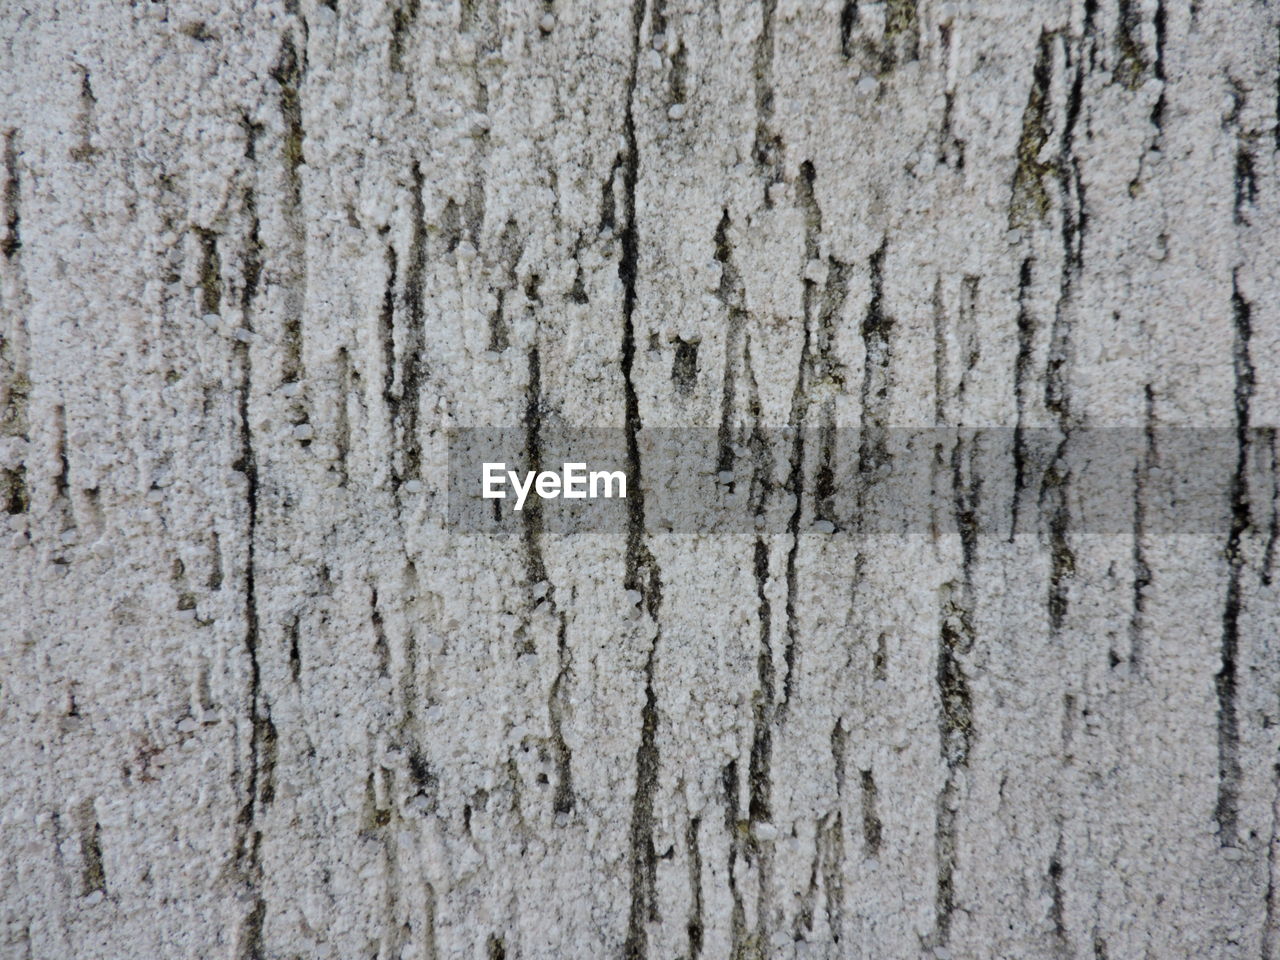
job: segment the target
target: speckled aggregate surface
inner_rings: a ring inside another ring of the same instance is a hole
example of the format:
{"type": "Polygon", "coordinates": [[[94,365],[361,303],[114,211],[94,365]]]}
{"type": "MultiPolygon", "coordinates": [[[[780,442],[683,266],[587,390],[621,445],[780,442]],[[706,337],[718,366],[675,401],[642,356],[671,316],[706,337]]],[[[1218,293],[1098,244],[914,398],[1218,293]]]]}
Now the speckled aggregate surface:
{"type": "Polygon", "coordinates": [[[1275,578],[1280,355],[1279,7],[1255,0],[553,2],[12,0],[0,5],[0,829],[0,956],[18,958],[1089,958],[1280,958],[1280,587],[1275,578]],[[1024,477],[1028,531],[1000,536],[965,522],[984,491],[960,441],[937,451],[949,520],[934,532],[837,529],[824,515],[823,431],[882,428],[1215,430],[1230,440],[1220,521],[1207,530],[1151,532],[1145,484],[1179,470],[1155,440],[1116,471],[1133,518],[1111,531],[1081,528],[1068,473],[1024,477]],[[695,427],[709,435],[706,479],[788,519],[755,533],[689,534],[629,497],[624,531],[557,535],[530,513],[515,536],[490,536],[445,522],[450,429],[481,426],[525,430],[531,450],[550,427],[616,429],[641,492],[648,430],[695,427]]]}

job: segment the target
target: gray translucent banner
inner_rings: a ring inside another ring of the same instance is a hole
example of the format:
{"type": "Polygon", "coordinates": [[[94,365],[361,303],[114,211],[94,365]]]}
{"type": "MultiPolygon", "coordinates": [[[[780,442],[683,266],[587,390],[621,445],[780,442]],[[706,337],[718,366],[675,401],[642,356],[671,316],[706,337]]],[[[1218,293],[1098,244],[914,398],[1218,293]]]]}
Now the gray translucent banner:
{"type": "Polygon", "coordinates": [[[634,437],[634,455],[625,430],[569,428],[543,423],[536,429],[459,429],[450,433],[447,522],[454,530],[493,533],[623,533],[642,520],[647,532],[697,533],[936,534],[964,532],[1003,536],[1055,530],[1099,534],[1217,534],[1245,520],[1266,529],[1278,503],[1275,428],[1238,431],[1232,428],[1091,428],[1064,434],[1058,430],[1001,428],[781,429],[729,436],[715,429],[643,429],[634,437]],[[520,484],[528,471],[555,472],[542,486],[549,493],[562,483],[565,463],[583,465],[568,472],[573,492],[587,491],[590,472],[626,474],[626,495],[607,497],[601,476],[596,498],[539,497],[532,487],[520,511],[510,476],[489,487],[505,499],[483,497],[485,464],[504,464],[520,484]]]}

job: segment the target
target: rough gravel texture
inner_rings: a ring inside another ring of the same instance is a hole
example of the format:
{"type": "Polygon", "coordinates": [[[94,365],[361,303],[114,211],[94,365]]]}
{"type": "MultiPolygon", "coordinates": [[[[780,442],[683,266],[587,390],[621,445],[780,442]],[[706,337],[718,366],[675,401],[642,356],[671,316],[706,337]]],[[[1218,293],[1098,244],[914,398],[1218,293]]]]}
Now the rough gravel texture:
{"type": "Polygon", "coordinates": [[[10,0],[0,5],[0,619],[0,956],[18,958],[1092,958],[1280,958],[1280,585],[1274,577],[1280,401],[1280,193],[1277,178],[1280,7],[1258,0],[552,2],[10,0]],[[962,446],[939,451],[954,509],[934,532],[839,529],[823,515],[822,428],[937,427],[1215,429],[1231,441],[1220,523],[1184,533],[1146,529],[1143,484],[1161,463],[1159,443],[1115,470],[1134,515],[1121,529],[1080,529],[1066,474],[1023,479],[1036,522],[1012,536],[974,528],[962,446]],[[475,425],[538,431],[548,423],[616,428],[641,492],[627,500],[625,532],[553,534],[532,513],[517,537],[461,531],[445,523],[449,429],[475,425]],[[791,519],[753,534],[668,532],[645,511],[645,431],[700,427],[723,441],[706,468],[791,519]]]}

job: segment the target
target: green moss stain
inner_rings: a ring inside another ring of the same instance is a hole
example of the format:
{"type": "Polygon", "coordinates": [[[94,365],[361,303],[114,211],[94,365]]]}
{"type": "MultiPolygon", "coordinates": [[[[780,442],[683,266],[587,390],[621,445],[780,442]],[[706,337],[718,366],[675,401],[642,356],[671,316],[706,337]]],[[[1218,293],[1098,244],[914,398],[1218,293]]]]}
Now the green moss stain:
{"type": "Polygon", "coordinates": [[[1050,210],[1050,198],[1047,182],[1057,169],[1053,161],[1041,161],[1041,154],[1049,138],[1049,94],[1051,67],[1052,34],[1042,34],[1032,83],[1022,121],[1022,129],[1016,152],[1017,163],[1013,180],[1009,217],[1010,227],[1028,226],[1045,218],[1050,210]]]}
{"type": "Polygon", "coordinates": [[[881,56],[881,70],[887,72],[899,65],[917,59],[920,34],[919,18],[916,0],[887,0],[885,11],[885,24],[883,50],[881,56]]]}

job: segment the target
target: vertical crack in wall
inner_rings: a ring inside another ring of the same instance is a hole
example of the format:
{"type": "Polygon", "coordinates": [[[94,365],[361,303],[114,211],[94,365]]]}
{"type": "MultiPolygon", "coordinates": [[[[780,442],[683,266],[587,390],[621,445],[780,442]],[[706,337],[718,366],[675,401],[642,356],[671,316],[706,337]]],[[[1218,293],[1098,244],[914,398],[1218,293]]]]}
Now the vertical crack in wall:
{"type": "Polygon", "coordinates": [[[392,11],[392,33],[389,51],[389,62],[392,70],[397,73],[404,73],[404,55],[411,31],[418,17],[420,5],[419,0],[405,0],[392,11]]]}
{"type": "MultiPolygon", "coordinates": [[[[939,162],[957,171],[964,170],[966,141],[957,136],[954,129],[955,95],[954,90],[946,89],[943,96],[943,111],[937,140],[939,162]]],[[[953,26],[949,23],[938,25],[939,41],[942,56],[939,71],[942,77],[949,77],[952,73],[953,41],[953,26]]]]}
{"type": "Polygon", "coordinates": [[[423,190],[424,180],[420,165],[414,164],[411,174],[413,219],[404,284],[405,325],[402,330],[397,413],[400,424],[400,471],[397,479],[402,482],[418,479],[421,469],[421,442],[419,434],[419,419],[422,371],[421,361],[424,344],[424,317],[423,286],[426,263],[426,229],[423,190]]]}
{"type": "Polygon", "coordinates": [[[1142,38],[1144,24],[1142,15],[1141,4],[1136,0],[1118,0],[1117,35],[1117,62],[1114,72],[1116,80],[1132,91],[1138,89],[1146,79],[1152,63],[1142,38]]]}
{"type": "Polygon", "coordinates": [[[1272,586],[1277,544],[1280,540],[1280,451],[1276,445],[1280,432],[1274,427],[1258,428],[1257,434],[1265,439],[1269,453],[1268,474],[1272,479],[1267,536],[1263,554],[1260,582],[1264,586],[1272,586]]]}
{"type": "Polygon", "coordinates": [[[960,350],[961,369],[954,399],[958,407],[962,406],[968,393],[971,381],[981,359],[980,319],[978,315],[978,306],[981,277],[966,274],[962,280],[956,335],[957,344],[960,350]]]}
{"type": "Polygon", "coordinates": [[[1083,107],[1083,83],[1086,71],[1082,42],[1065,47],[1067,67],[1072,73],[1056,167],[1061,198],[1061,237],[1063,261],[1044,377],[1044,405],[1057,420],[1061,438],[1053,462],[1041,485],[1041,499],[1049,518],[1050,572],[1047,592],[1050,636],[1056,639],[1065,624],[1076,560],[1069,538],[1071,522],[1068,489],[1071,479],[1066,452],[1071,441],[1070,370],[1073,350],[1071,340],[1076,283],[1083,269],[1087,218],[1084,186],[1079,162],[1074,153],[1075,130],[1083,107]]]}
{"type": "Polygon", "coordinates": [[[842,55],[847,59],[856,60],[861,68],[872,74],[883,77],[901,65],[918,59],[921,33],[918,0],[878,0],[865,4],[870,8],[871,16],[864,18],[861,3],[857,0],[847,0],[841,8],[839,19],[840,47],[842,55]]]}
{"type": "Polygon", "coordinates": [[[824,911],[827,919],[830,942],[836,947],[840,943],[843,920],[843,870],[845,865],[844,850],[843,812],[838,809],[823,814],[816,823],[814,856],[811,864],[808,887],[802,897],[793,927],[793,940],[800,942],[814,938],[817,894],[820,887],[824,892],[824,911]]]}
{"type": "Polygon", "coordinates": [[[841,53],[846,58],[851,58],[854,53],[853,39],[855,29],[859,20],[859,0],[845,0],[841,8],[839,23],[840,27],[841,53]]]}
{"type": "Polygon", "coordinates": [[[390,647],[385,628],[384,619],[379,604],[379,596],[376,586],[371,586],[370,609],[370,621],[374,636],[374,652],[378,677],[389,677],[390,655],[390,647]]]}
{"type": "Polygon", "coordinates": [[[704,902],[702,888],[702,861],[699,836],[701,817],[694,817],[689,819],[686,829],[685,841],[689,860],[689,876],[691,904],[686,926],[689,960],[701,956],[704,934],[704,902]]]}
{"type": "Polygon", "coordinates": [[[349,479],[349,468],[348,463],[351,444],[349,405],[352,392],[352,380],[359,380],[359,373],[353,373],[348,347],[344,346],[338,348],[336,357],[337,367],[335,382],[337,390],[335,437],[335,444],[337,455],[335,470],[338,476],[338,486],[343,489],[347,488],[349,479]]]}
{"type": "MultiPolygon", "coordinates": [[[[943,289],[942,277],[939,272],[935,277],[931,306],[933,325],[933,359],[934,419],[935,425],[941,426],[946,420],[946,406],[949,378],[949,368],[947,342],[948,317],[943,289]]],[[[1017,392],[1015,385],[1015,397],[1017,392]]]]}
{"type": "Polygon", "coordinates": [[[1054,929],[1054,936],[1059,954],[1066,957],[1074,956],[1071,946],[1065,918],[1065,896],[1062,879],[1064,871],[1063,860],[1064,837],[1060,826],[1054,852],[1051,856],[1048,864],[1047,875],[1050,897],[1050,916],[1054,929]]]}
{"type": "MultiPolygon", "coordinates": [[[[684,103],[686,99],[687,61],[687,52],[682,38],[677,37],[674,50],[670,56],[671,67],[668,79],[668,92],[667,103],[671,105],[684,103]]],[[[653,0],[650,12],[650,33],[656,45],[660,39],[665,39],[668,29],[665,0],[653,0]]]]}
{"type": "Polygon", "coordinates": [[[207,314],[216,315],[220,312],[221,308],[223,286],[221,274],[221,262],[217,244],[217,235],[214,231],[198,227],[195,230],[200,249],[199,281],[202,310],[207,314]]]}
{"type": "MultiPolygon", "coordinates": [[[[527,383],[525,391],[526,405],[523,416],[525,429],[524,455],[528,470],[536,474],[542,470],[541,430],[542,412],[541,365],[539,349],[536,343],[527,350],[527,383]]],[[[526,558],[526,579],[530,587],[546,582],[547,573],[541,546],[543,524],[541,498],[534,497],[526,502],[522,515],[522,534],[526,558]]],[[[548,585],[548,593],[553,588],[548,585]]]]}
{"type": "Polygon", "coordinates": [[[744,305],[744,292],[742,280],[734,259],[732,245],[728,237],[730,219],[727,209],[723,212],[715,233],[715,258],[722,266],[717,296],[728,312],[725,334],[725,347],[720,416],[718,431],[717,473],[732,472],[736,458],[733,447],[734,435],[734,410],[737,382],[737,369],[743,349],[743,330],[747,317],[744,305]]]}
{"type": "Polygon", "coordinates": [[[843,934],[844,912],[844,873],[845,863],[843,806],[846,783],[846,760],[848,735],[843,726],[843,718],[837,718],[830,737],[836,795],[835,811],[824,816],[825,828],[820,825],[819,832],[827,847],[823,881],[825,893],[825,905],[829,929],[833,944],[839,945],[843,934]]]}
{"type": "MultiPolygon", "coordinates": [[[[817,299],[817,282],[806,277],[803,281],[802,298],[803,336],[789,418],[789,427],[792,432],[792,446],[786,488],[793,498],[793,508],[788,520],[788,530],[791,540],[786,562],[786,632],[782,699],[779,709],[785,711],[793,693],[798,636],[797,603],[798,584],[797,565],[804,500],[806,444],[812,343],[817,299]]],[[[798,203],[804,216],[804,250],[806,267],[819,258],[822,220],[814,189],[816,174],[813,164],[806,160],[801,167],[801,175],[796,184],[798,203]]]]}
{"type": "Polygon", "coordinates": [[[471,77],[474,90],[477,125],[473,126],[471,136],[474,146],[471,157],[474,173],[462,202],[461,217],[471,243],[480,250],[486,208],[485,171],[491,141],[489,117],[490,93],[486,70],[495,65],[500,64],[503,56],[500,25],[501,3],[480,3],[468,0],[460,5],[460,18],[459,27],[462,33],[476,33],[476,54],[472,63],[471,77]]]}
{"type": "Polygon", "coordinates": [[[383,375],[382,392],[393,442],[399,423],[399,413],[400,395],[397,389],[396,381],[395,319],[398,258],[393,243],[388,243],[385,250],[386,277],[378,323],[378,335],[383,375]]]}
{"type": "MultiPolygon", "coordinates": [[[[634,115],[642,31],[645,15],[645,0],[633,0],[631,25],[632,43],[625,94],[623,125],[624,148],[620,173],[626,221],[621,234],[619,277],[623,285],[621,364],[624,394],[628,488],[628,516],[624,587],[642,592],[645,610],[655,622],[661,601],[661,585],[659,569],[645,542],[645,505],[639,442],[641,423],[639,401],[633,378],[635,354],[635,316],[639,262],[639,231],[636,195],[640,156],[634,115]]],[[[655,890],[656,858],[653,841],[655,795],[657,790],[659,759],[657,745],[658,706],[654,681],[657,651],[661,634],[655,623],[655,633],[646,658],[644,673],[645,683],[630,830],[630,905],[624,955],[630,960],[647,956],[647,922],[657,919],[655,890]]]]}
{"type": "Polygon", "coordinates": [[[81,873],[81,896],[87,896],[97,891],[106,894],[107,884],[101,841],[101,827],[96,814],[94,798],[90,797],[81,802],[78,810],[80,850],[82,866],[81,873]]]}
{"type": "Polygon", "coordinates": [[[1276,97],[1275,118],[1276,122],[1274,134],[1275,151],[1280,152],[1280,24],[1278,24],[1276,29],[1277,39],[1277,49],[1276,80],[1275,85],[1276,97]]]}
{"type": "MultiPolygon", "coordinates": [[[[26,318],[15,312],[14,322],[17,329],[0,334],[0,437],[17,437],[27,441],[29,431],[28,406],[30,382],[26,372],[26,358],[19,353],[18,336],[25,326],[26,318]]],[[[22,246],[20,201],[21,197],[20,167],[17,129],[10,129],[4,134],[3,153],[3,183],[2,188],[4,232],[0,242],[0,252],[6,261],[12,263],[22,246]]],[[[26,513],[30,505],[26,466],[22,461],[0,468],[0,509],[10,516],[26,513]]]]}
{"type": "Polygon", "coordinates": [[[887,73],[899,65],[917,59],[920,35],[919,17],[916,0],[885,0],[885,25],[881,69],[882,73],[887,73]]]}
{"type": "Polygon", "coordinates": [[[749,825],[741,820],[738,783],[737,760],[732,760],[722,769],[721,782],[725,800],[725,827],[729,842],[727,881],[732,904],[730,918],[730,956],[736,960],[749,956],[747,951],[753,940],[747,936],[745,910],[741,892],[737,884],[736,869],[737,861],[743,857],[743,838],[749,830],[749,825]]]}
{"type": "MultiPolygon", "coordinates": [[[[248,226],[242,263],[242,284],[240,302],[241,312],[246,318],[250,315],[254,299],[257,295],[262,273],[262,249],[256,188],[251,181],[244,190],[244,211],[248,226]]],[[[245,159],[252,167],[256,162],[256,139],[262,129],[246,120],[244,124],[245,138],[245,159]]]]}
{"type": "Polygon", "coordinates": [[[1041,498],[1047,510],[1050,557],[1050,567],[1047,594],[1047,608],[1051,639],[1057,640],[1065,624],[1070,600],[1070,585],[1075,572],[1075,554],[1070,542],[1070,516],[1067,489],[1070,475],[1061,471],[1060,466],[1065,459],[1068,440],[1064,438],[1058,445],[1055,462],[1046,473],[1042,485],[1041,498]]]}
{"type": "Polygon", "coordinates": [[[1037,324],[1028,303],[1033,277],[1034,258],[1025,256],[1019,269],[1018,308],[1016,321],[1018,346],[1014,369],[1014,388],[1016,412],[1014,434],[1014,484],[1010,538],[1011,543],[1018,531],[1022,493],[1026,488],[1026,444],[1025,425],[1031,385],[1029,374],[1031,369],[1037,324]]]}
{"type": "Polygon", "coordinates": [[[396,488],[418,477],[421,469],[421,442],[419,434],[419,417],[424,339],[424,315],[423,286],[427,256],[423,177],[420,167],[415,163],[410,170],[412,221],[401,301],[403,322],[397,325],[397,290],[399,261],[393,244],[388,243],[385,253],[387,276],[379,318],[379,332],[383,369],[382,391],[394,445],[391,469],[396,488]],[[396,344],[398,331],[399,349],[396,344]]]}
{"type": "Polygon", "coordinates": [[[53,449],[54,459],[58,465],[58,471],[55,477],[54,486],[55,492],[60,502],[59,506],[64,512],[70,489],[70,472],[67,439],[66,408],[64,404],[57,404],[54,408],[54,436],[53,449]]]}
{"type": "Polygon", "coordinates": [[[1247,209],[1255,204],[1257,196],[1257,178],[1255,168],[1255,161],[1251,139],[1248,135],[1242,133],[1238,140],[1234,171],[1234,221],[1236,225],[1248,225],[1250,221],[1247,209]]]}
{"type": "Polygon", "coordinates": [[[234,347],[241,373],[238,403],[240,454],[235,468],[244,474],[246,483],[246,556],[244,574],[244,591],[245,645],[250,668],[248,693],[250,730],[249,765],[244,803],[239,818],[238,860],[242,878],[253,897],[240,954],[243,960],[257,960],[261,955],[261,928],[265,906],[260,887],[262,876],[260,853],[261,833],[256,824],[260,783],[260,763],[264,728],[261,710],[261,669],[258,652],[259,634],[256,587],[256,537],[258,518],[258,481],[249,408],[252,378],[252,362],[248,344],[238,342],[234,347]]]}
{"type": "Polygon", "coordinates": [[[517,287],[517,268],[521,253],[518,224],[514,218],[508,220],[498,241],[497,266],[502,275],[502,284],[497,286],[495,307],[489,317],[490,336],[488,350],[495,352],[501,352],[507,349],[510,344],[510,334],[505,317],[506,294],[517,287]]]}
{"type": "MultiPolygon", "coordinates": [[[[1082,173],[1074,148],[1076,129],[1084,106],[1083,85],[1087,70],[1081,42],[1064,47],[1067,69],[1071,71],[1072,80],[1068,93],[1058,158],[1053,168],[1057,174],[1061,196],[1061,229],[1064,263],[1062,282],[1062,303],[1069,301],[1084,262],[1084,242],[1088,219],[1082,173]]],[[[1061,397],[1051,397],[1047,401],[1051,409],[1055,409],[1054,399],[1066,409],[1065,389],[1061,397]]],[[[1060,364],[1066,358],[1055,356],[1060,364]]],[[[1056,367],[1051,367],[1050,374],[1057,373],[1056,367]]],[[[1051,379],[1048,385],[1052,388],[1055,384],[1051,379]]]]}
{"type": "Polygon", "coordinates": [[[17,130],[11,129],[5,133],[3,150],[4,164],[4,182],[3,187],[5,232],[0,244],[0,251],[7,260],[12,260],[21,247],[20,226],[21,222],[20,207],[21,186],[17,144],[17,130]]]}
{"type": "MultiPolygon", "coordinates": [[[[414,729],[418,713],[418,646],[414,617],[407,618],[402,632],[403,642],[403,665],[398,684],[402,711],[399,726],[399,734],[402,741],[407,743],[413,740],[415,733],[414,729]]],[[[402,569],[399,595],[411,603],[421,594],[417,567],[413,561],[405,559],[402,569]]]]}
{"type": "MultiPolygon", "coordinates": [[[[528,501],[523,512],[523,536],[526,558],[526,579],[530,589],[530,608],[544,601],[554,610],[558,622],[557,639],[557,673],[549,691],[547,708],[557,777],[553,795],[553,809],[556,814],[569,814],[575,806],[572,776],[572,754],[563,734],[564,719],[569,700],[567,689],[569,662],[566,613],[556,607],[555,586],[549,582],[541,544],[543,528],[541,499],[536,497],[528,501]]],[[[540,353],[536,344],[528,350],[525,422],[525,459],[528,470],[536,473],[542,470],[542,398],[540,353]]],[[[530,638],[521,653],[537,653],[530,638]]]]}
{"type": "MultiPolygon", "coordinates": [[[[754,570],[758,601],[757,616],[760,623],[760,642],[757,657],[757,681],[759,688],[752,696],[753,733],[748,772],[748,818],[752,823],[771,821],[771,787],[772,735],[775,718],[774,690],[775,684],[774,656],[771,643],[771,608],[767,595],[769,575],[769,551],[763,539],[757,538],[754,550],[754,570]]],[[[761,845],[751,832],[745,838],[747,849],[757,862],[757,929],[754,936],[756,943],[769,943],[770,902],[772,893],[772,850],[761,845]]]]}
{"type": "MultiPolygon", "coordinates": [[[[828,387],[833,393],[845,389],[845,367],[833,355],[843,308],[846,301],[853,267],[829,255],[823,267],[827,275],[816,309],[811,366],[812,384],[828,387]]],[[[822,404],[819,431],[818,458],[814,476],[813,511],[815,518],[825,520],[835,525],[837,521],[836,499],[838,492],[836,482],[837,433],[835,419],[834,401],[828,397],[822,404]]]]}
{"type": "MultiPolygon", "coordinates": [[[[275,733],[263,700],[259,652],[260,624],[257,606],[257,578],[258,474],[250,408],[253,376],[252,354],[249,342],[235,341],[232,354],[239,373],[237,400],[238,458],[232,466],[245,478],[245,550],[243,590],[244,644],[248,661],[249,761],[242,807],[238,818],[235,862],[250,901],[242,929],[238,954],[241,960],[258,960],[262,955],[262,930],[266,904],[262,892],[261,832],[256,821],[260,805],[270,801],[273,794],[272,769],[264,770],[264,754],[269,750],[273,755],[265,764],[273,769],[275,733]]],[[[256,131],[251,127],[246,130],[245,151],[247,185],[244,214],[248,221],[243,259],[240,298],[243,325],[251,331],[254,302],[262,270],[256,195],[253,185],[256,167],[256,131]]],[[[202,305],[205,313],[220,313],[223,287],[217,235],[209,231],[200,231],[202,305]]]]}
{"type": "Polygon", "coordinates": [[[301,86],[306,67],[305,52],[300,57],[291,33],[284,35],[277,62],[271,73],[279,88],[279,106],[284,134],[282,153],[285,186],[283,212],[289,235],[289,251],[280,265],[285,306],[282,339],[283,356],[282,378],[286,383],[300,380],[304,375],[302,356],[302,318],[305,307],[307,279],[305,226],[302,207],[302,166],[304,162],[304,133],[301,86]]]}
{"type": "Polygon", "coordinates": [[[881,468],[889,463],[890,454],[887,445],[887,423],[891,414],[892,362],[892,333],[895,321],[885,312],[883,278],[887,247],[887,236],[872,255],[869,262],[870,295],[860,329],[864,347],[863,375],[860,390],[860,406],[858,466],[858,506],[860,515],[870,487],[875,482],[881,468]]]}
{"type": "MultiPolygon", "coordinates": [[[[20,351],[18,336],[0,336],[0,437],[17,437],[27,441],[30,429],[29,416],[30,380],[28,376],[26,350],[20,351]]],[[[30,501],[25,464],[20,462],[0,470],[0,498],[8,515],[24,514],[29,509],[30,501]]],[[[25,321],[18,316],[19,331],[25,321]]]]}
{"type": "Polygon", "coordinates": [[[1053,33],[1043,31],[1039,40],[1031,85],[1022,119],[1022,129],[1016,149],[1016,163],[1009,210],[1009,228],[1028,227],[1049,215],[1050,203],[1046,180],[1055,171],[1053,162],[1041,156],[1048,141],[1050,128],[1049,120],[1053,33]]]}
{"type": "Polygon", "coordinates": [[[814,850],[810,866],[807,886],[800,898],[793,925],[792,934],[793,941],[804,941],[807,933],[813,932],[815,917],[815,907],[819,885],[820,870],[822,859],[822,833],[826,824],[826,815],[819,820],[815,834],[814,850]]]}
{"type": "Polygon", "coordinates": [[[754,571],[757,595],[757,617],[761,626],[757,659],[757,678],[758,688],[752,698],[753,733],[749,767],[749,818],[754,821],[768,821],[770,817],[770,803],[772,740],[775,677],[773,652],[771,644],[771,607],[767,594],[769,575],[769,551],[763,539],[757,538],[754,549],[754,571]]]}
{"type": "Polygon", "coordinates": [[[882,839],[882,824],[877,812],[878,791],[872,769],[860,770],[860,777],[864,857],[877,858],[880,851],[882,839]]]}
{"type": "Polygon", "coordinates": [[[1237,452],[1237,460],[1231,484],[1231,523],[1225,550],[1228,572],[1226,594],[1223,611],[1220,652],[1221,664],[1215,678],[1218,707],[1218,791],[1215,813],[1220,844],[1224,847],[1235,846],[1237,841],[1239,792],[1242,773],[1239,757],[1240,738],[1237,699],[1237,663],[1239,648],[1239,623],[1242,612],[1243,536],[1251,524],[1248,481],[1251,405],[1255,389],[1255,371],[1251,354],[1252,306],[1241,294],[1237,273],[1233,274],[1232,307],[1235,328],[1233,354],[1237,452]]]}
{"type": "Polygon", "coordinates": [[[294,683],[300,683],[302,664],[300,646],[300,620],[296,614],[292,619],[286,631],[286,636],[288,643],[289,664],[291,677],[294,683]]]}
{"type": "Polygon", "coordinates": [[[962,773],[967,767],[974,733],[972,700],[968,678],[960,661],[972,648],[975,637],[974,610],[974,574],[977,557],[977,515],[980,493],[980,478],[966,476],[965,456],[977,455],[971,441],[959,436],[952,452],[952,482],[956,520],[962,548],[962,575],[959,584],[952,582],[945,587],[936,663],[936,679],[940,708],[938,719],[941,755],[946,769],[945,781],[936,802],[935,853],[937,863],[934,938],[940,946],[949,943],[953,915],[956,908],[955,874],[957,867],[957,823],[962,773]]]}
{"type": "Polygon", "coordinates": [[[558,612],[557,651],[558,669],[549,694],[548,706],[549,720],[554,747],[557,778],[553,798],[553,808],[556,814],[568,814],[574,809],[575,801],[572,774],[572,753],[563,734],[564,719],[570,700],[567,689],[570,661],[567,639],[567,618],[563,612],[558,612]]]}
{"type": "Polygon", "coordinates": [[[1157,132],[1157,145],[1163,133],[1164,115],[1166,104],[1165,87],[1164,83],[1166,79],[1164,58],[1167,32],[1167,24],[1165,0],[1157,0],[1153,16],[1155,55],[1153,70],[1154,77],[1161,82],[1161,88],[1151,112],[1150,119],[1157,132]]]}
{"type": "Polygon", "coordinates": [[[77,162],[91,162],[97,152],[91,143],[95,128],[96,97],[92,88],[89,69],[82,67],[78,67],[80,75],[79,108],[76,124],[77,143],[69,151],[70,158],[77,162]]]}
{"type": "MultiPolygon", "coordinates": [[[[1143,665],[1147,591],[1152,581],[1152,572],[1147,557],[1147,486],[1151,472],[1159,463],[1156,445],[1156,421],[1153,386],[1149,383],[1145,386],[1145,443],[1142,457],[1134,470],[1134,497],[1132,565],[1133,569],[1133,596],[1129,629],[1129,648],[1128,657],[1131,671],[1140,671],[1143,665]]],[[[1113,667],[1119,658],[1112,652],[1113,667]]]]}
{"type": "Polygon", "coordinates": [[[782,180],[782,139],[772,128],[774,109],[774,94],[772,76],[774,53],[774,17],[778,0],[761,0],[761,28],[757,36],[753,61],[756,126],[752,156],[765,179],[764,203],[767,208],[773,206],[768,187],[782,180]]]}

